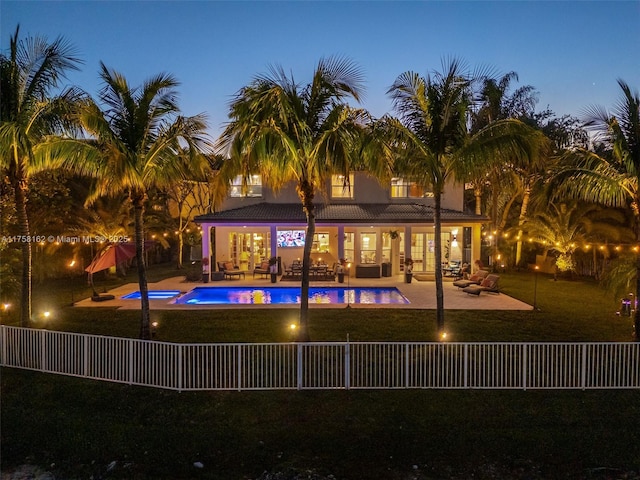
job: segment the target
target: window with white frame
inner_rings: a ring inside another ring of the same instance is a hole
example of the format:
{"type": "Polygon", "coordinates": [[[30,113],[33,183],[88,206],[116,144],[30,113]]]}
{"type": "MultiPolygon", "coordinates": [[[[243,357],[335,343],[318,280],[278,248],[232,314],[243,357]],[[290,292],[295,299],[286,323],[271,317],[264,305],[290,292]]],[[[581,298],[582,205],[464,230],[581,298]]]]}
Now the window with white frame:
{"type": "Polygon", "coordinates": [[[347,178],[343,175],[332,175],[331,186],[331,198],[341,198],[354,199],[354,174],[349,174],[347,178]]]}
{"type": "Polygon", "coordinates": [[[427,190],[422,186],[415,182],[399,177],[395,177],[391,179],[391,187],[390,189],[392,198],[415,198],[432,197],[433,193],[427,190]]]}
{"type": "Polygon", "coordinates": [[[262,183],[260,175],[255,174],[250,176],[247,180],[247,184],[243,186],[243,180],[242,176],[236,176],[231,183],[230,188],[230,197],[262,197],[262,183]]]}
{"type": "Polygon", "coordinates": [[[364,264],[368,264],[377,263],[377,233],[360,233],[360,242],[361,246],[360,255],[360,263],[364,264]]]}
{"type": "Polygon", "coordinates": [[[352,232],[344,232],[344,259],[348,262],[354,262],[355,238],[355,234],[352,232]]]}

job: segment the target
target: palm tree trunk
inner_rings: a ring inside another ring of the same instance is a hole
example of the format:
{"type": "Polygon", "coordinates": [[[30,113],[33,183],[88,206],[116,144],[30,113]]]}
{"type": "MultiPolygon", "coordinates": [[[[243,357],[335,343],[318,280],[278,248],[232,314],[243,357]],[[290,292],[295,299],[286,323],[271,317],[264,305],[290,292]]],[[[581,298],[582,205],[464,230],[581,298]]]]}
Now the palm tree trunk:
{"type": "MultiPolygon", "coordinates": [[[[634,337],[636,341],[640,341],[640,310],[637,305],[634,305],[635,309],[634,318],[634,337]]],[[[638,301],[638,296],[640,293],[640,253],[636,253],[636,282],[635,297],[637,303],[638,301]]],[[[636,217],[635,225],[636,229],[636,237],[638,242],[640,243],[640,218],[636,217]]],[[[636,200],[635,204],[639,206],[640,201],[636,200]]]]}
{"type": "Polygon", "coordinates": [[[139,288],[141,299],[141,315],[140,338],[144,340],[151,340],[150,321],[150,316],[147,279],[146,274],[146,267],[144,255],[144,250],[143,207],[144,195],[138,195],[133,200],[134,212],[136,259],[138,275],[139,288]]]}
{"type": "Polygon", "coordinates": [[[302,201],[303,206],[307,219],[307,233],[303,253],[302,275],[301,286],[301,301],[299,323],[298,341],[303,342],[311,341],[308,328],[309,304],[309,285],[310,257],[314,233],[315,235],[315,207],[313,203],[314,194],[313,189],[309,182],[303,181],[298,188],[298,193],[302,201]]]}
{"type": "Polygon", "coordinates": [[[518,223],[519,228],[517,236],[516,253],[515,264],[517,268],[520,264],[522,252],[522,247],[523,243],[522,238],[523,231],[521,227],[524,223],[526,216],[528,208],[528,204],[530,200],[531,190],[530,186],[528,184],[524,189],[522,203],[519,216],[518,223]]]}
{"type": "Polygon", "coordinates": [[[445,331],[444,299],[442,267],[442,252],[441,229],[441,194],[442,190],[438,185],[434,189],[434,204],[435,202],[434,217],[435,245],[434,246],[435,264],[436,302],[436,315],[438,335],[439,339],[444,339],[443,335],[445,331]]]}
{"type": "Polygon", "coordinates": [[[482,215],[482,190],[480,187],[476,187],[475,189],[474,187],[475,207],[475,214],[478,215],[482,215]]]}
{"type": "MultiPolygon", "coordinates": [[[[184,241],[183,234],[184,236],[183,229],[183,218],[181,214],[181,207],[179,207],[179,217],[178,240],[178,246],[177,265],[177,269],[183,269],[183,257],[184,241]]],[[[205,241],[204,239],[203,237],[203,241],[205,241]]]]}
{"type": "Polygon", "coordinates": [[[27,211],[26,184],[21,178],[17,178],[13,183],[19,231],[21,238],[22,267],[21,284],[21,293],[20,304],[21,326],[26,328],[30,326],[31,315],[32,273],[32,251],[30,239],[30,230],[27,211]]]}

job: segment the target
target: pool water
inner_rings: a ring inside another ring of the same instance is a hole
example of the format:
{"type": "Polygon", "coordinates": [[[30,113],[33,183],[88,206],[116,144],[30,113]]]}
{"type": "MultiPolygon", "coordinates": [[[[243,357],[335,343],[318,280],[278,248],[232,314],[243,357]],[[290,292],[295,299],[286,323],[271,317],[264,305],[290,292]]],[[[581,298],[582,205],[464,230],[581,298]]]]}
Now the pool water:
{"type": "MultiPolygon", "coordinates": [[[[178,290],[148,290],[148,297],[150,300],[165,299],[169,299],[178,296],[181,292],[178,290]]],[[[140,300],[141,296],[139,291],[137,291],[124,296],[123,295],[122,299],[135,299],[140,300]]]]}
{"type": "MultiPolygon", "coordinates": [[[[197,287],[176,299],[171,303],[190,305],[243,304],[300,304],[301,289],[297,287],[270,287],[262,288],[240,287],[197,287]]],[[[325,304],[406,304],[411,303],[400,292],[397,288],[352,288],[330,287],[309,287],[309,303],[325,304]]]]}

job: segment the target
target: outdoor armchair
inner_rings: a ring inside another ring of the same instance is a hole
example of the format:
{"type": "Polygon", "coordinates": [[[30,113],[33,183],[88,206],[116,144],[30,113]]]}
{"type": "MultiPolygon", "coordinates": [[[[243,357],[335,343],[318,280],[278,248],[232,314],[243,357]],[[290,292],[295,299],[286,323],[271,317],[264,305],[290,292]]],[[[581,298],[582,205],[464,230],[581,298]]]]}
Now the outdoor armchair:
{"type": "Polygon", "coordinates": [[[270,273],[270,268],[269,261],[264,261],[252,271],[254,279],[257,274],[262,275],[266,278],[268,277],[271,272],[270,273]]]}

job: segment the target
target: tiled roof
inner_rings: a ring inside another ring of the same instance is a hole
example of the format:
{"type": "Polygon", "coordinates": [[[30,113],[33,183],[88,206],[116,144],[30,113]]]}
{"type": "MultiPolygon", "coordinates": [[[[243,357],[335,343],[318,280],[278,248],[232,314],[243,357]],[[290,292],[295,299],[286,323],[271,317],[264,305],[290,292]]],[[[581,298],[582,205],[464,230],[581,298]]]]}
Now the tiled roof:
{"type": "MultiPolygon", "coordinates": [[[[316,223],[320,224],[327,223],[363,224],[374,223],[398,223],[421,224],[433,222],[434,209],[430,206],[415,204],[321,204],[316,206],[316,223]]],[[[198,216],[194,219],[198,223],[232,224],[243,223],[307,223],[301,204],[297,203],[260,203],[258,204],[198,216]]],[[[441,218],[444,223],[453,222],[482,222],[487,219],[483,216],[452,210],[442,209],[441,218]]]]}

